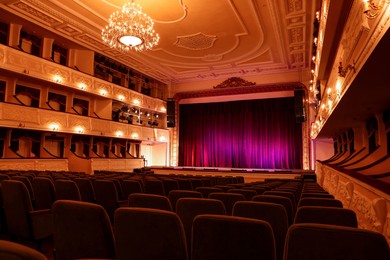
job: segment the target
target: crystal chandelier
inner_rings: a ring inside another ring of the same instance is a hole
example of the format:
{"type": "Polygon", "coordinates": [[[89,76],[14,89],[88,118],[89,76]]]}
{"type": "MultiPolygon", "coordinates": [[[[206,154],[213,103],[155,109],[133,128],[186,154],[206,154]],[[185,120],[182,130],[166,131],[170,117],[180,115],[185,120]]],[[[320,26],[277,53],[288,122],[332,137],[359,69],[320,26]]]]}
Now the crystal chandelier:
{"type": "Polygon", "coordinates": [[[133,49],[137,51],[149,50],[158,44],[159,36],[153,29],[154,23],[152,19],[147,14],[143,13],[141,6],[132,2],[123,5],[122,9],[111,14],[108,25],[102,30],[102,40],[112,48],[116,48],[123,52],[127,52],[133,49]]]}

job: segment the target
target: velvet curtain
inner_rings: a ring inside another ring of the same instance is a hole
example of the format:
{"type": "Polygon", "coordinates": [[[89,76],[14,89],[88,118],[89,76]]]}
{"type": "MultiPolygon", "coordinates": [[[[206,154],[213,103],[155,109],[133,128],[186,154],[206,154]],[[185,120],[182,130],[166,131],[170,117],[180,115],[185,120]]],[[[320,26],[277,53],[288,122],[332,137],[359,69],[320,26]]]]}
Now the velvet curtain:
{"type": "Polygon", "coordinates": [[[196,104],[186,104],[180,105],[179,110],[180,117],[179,124],[179,166],[206,167],[251,168],[276,169],[302,169],[302,129],[301,124],[295,122],[294,97],[280,98],[214,103],[196,104]]]}

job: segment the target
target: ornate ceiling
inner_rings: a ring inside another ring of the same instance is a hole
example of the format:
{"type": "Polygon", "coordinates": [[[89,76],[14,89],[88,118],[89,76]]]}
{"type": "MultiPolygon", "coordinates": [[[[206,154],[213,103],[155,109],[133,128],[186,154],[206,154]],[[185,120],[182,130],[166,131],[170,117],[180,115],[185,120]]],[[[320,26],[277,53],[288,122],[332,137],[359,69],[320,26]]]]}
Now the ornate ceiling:
{"type": "Polygon", "coordinates": [[[127,1],[120,0],[0,0],[0,8],[6,10],[0,20],[22,24],[24,29],[49,38],[52,32],[64,38],[60,44],[69,48],[77,44],[115,59],[129,66],[164,82],[177,84],[202,80],[227,79],[225,78],[277,74],[280,78],[285,73],[297,72],[296,81],[303,81],[302,73],[310,70],[312,51],[312,36],[314,16],[317,7],[312,0],[208,0],[166,0],[162,1],[144,0],[135,0],[155,22],[155,30],[160,36],[160,44],[152,50],[141,53],[132,52],[125,54],[109,48],[101,41],[101,29],[107,25],[108,17],[127,1]],[[34,24],[26,23],[26,19],[34,24]]]}

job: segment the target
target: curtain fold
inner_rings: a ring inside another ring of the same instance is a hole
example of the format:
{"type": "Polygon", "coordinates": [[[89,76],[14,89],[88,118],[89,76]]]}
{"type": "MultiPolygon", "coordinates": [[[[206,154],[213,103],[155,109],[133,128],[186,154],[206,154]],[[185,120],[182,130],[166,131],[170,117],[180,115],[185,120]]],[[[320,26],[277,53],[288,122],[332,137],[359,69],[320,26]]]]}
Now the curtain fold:
{"type": "Polygon", "coordinates": [[[295,122],[294,97],[280,98],[214,103],[196,104],[181,104],[179,110],[180,117],[179,124],[179,166],[206,167],[251,168],[276,169],[302,169],[302,124],[295,122]]]}

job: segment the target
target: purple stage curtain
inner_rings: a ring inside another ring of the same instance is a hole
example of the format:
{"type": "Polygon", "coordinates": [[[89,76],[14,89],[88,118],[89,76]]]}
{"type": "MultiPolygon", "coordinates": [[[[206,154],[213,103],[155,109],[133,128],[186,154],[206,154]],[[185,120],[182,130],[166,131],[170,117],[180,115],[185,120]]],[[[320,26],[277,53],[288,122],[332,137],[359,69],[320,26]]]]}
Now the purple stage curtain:
{"type": "Polygon", "coordinates": [[[276,169],[302,169],[302,124],[295,122],[294,97],[281,98],[198,104],[184,104],[179,107],[180,118],[179,123],[179,166],[206,167],[251,168],[276,169]]]}

